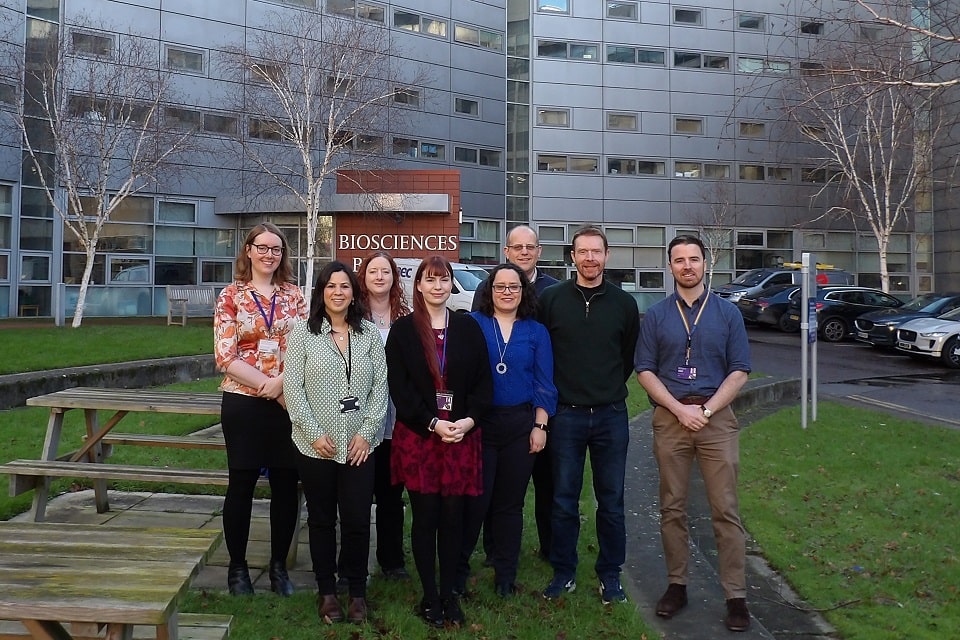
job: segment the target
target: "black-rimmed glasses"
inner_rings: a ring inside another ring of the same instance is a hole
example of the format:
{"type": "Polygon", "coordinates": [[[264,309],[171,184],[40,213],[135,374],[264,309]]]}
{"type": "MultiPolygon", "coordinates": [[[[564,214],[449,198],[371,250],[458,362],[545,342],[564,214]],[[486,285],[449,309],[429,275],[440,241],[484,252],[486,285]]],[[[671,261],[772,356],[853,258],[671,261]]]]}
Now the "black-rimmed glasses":
{"type": "Polygon", "coordinates": [[[283,252],[283,247],[255,244],[251,244],[256,250],[259,255],[265,255],[269,252],[274,256],[281,256],[283,252]]]}
{"type": "Polygon", "coordinates": [[[503,293],[508,291],[511,293],[516,293],[521,291],[522,286],[519,284],[505,284],[499,283],[492,285],[492,291],[499,293],[503,293]]]}
{"type": "Polygon", "coordinates": [[[538,244],[515,244],[511,245],[507,245],[508,248],[518,252],[522,251],[525,249],[529,252],[535,251],[540,245],[538,244]]]}

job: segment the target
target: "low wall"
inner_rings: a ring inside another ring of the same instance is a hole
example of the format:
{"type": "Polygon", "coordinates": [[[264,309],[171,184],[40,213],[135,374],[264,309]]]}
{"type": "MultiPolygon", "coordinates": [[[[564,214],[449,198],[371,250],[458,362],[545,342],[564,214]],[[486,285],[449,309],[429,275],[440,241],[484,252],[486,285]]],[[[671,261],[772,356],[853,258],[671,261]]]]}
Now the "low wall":
{"type": "Polygon", "coordinates": [[[185,356],[50,370],[0,376],[0,410],[24,405],[27,398],[81,386],[113,388],[142,388],[217,376],[213,355],[196,356],[185,356]]]}

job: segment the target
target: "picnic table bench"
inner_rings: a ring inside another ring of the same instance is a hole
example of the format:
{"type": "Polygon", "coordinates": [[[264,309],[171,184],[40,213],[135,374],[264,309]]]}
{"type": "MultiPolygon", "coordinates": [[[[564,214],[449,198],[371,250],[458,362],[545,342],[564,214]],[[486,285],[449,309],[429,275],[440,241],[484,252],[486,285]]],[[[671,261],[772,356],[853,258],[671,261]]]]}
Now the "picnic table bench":
{"type": "Polygon", "coordinates": [[[216,290],[213,286],[193,285],[166,285],[167,311],[167,322],[168,326],[175,323],[174,316],[180,315],[179,325],[186,326],[188,316],[197,316],[212,317],[216,300],[216,290]]]}
{"type": "MultiPolygon", "coordinates": [[[[103,463],[117,444],[182,448],[225,449],[223,437],[174,436],[112,432],[115,426],[130,412],[170,413],[220,416],[221,394],[213,392],[183,392],[137,389],[110,389],[78,387],[31,398],[26,401],[27,406],[50,407],[47,430],[40,457],[36,460],[18,459],[0,465],[0,472],[10,475],[9,490],[12,497],[34,489],[30,518],[37,522],[43,521],[49,496],[51,477],[86,478],[93,480],[95,505],[99,514],[109,511],[107,480],[120,480],[217,486],[227,486],[229,478],[227,469],[192,469],[103,463]],[[65,412],[75,409],[84,412],[85,437],[79,450],[59,454],[65,412]],[[99,424],[98,410],[116,412],[103,425],[99,424]]],[[[296,562],[298,547],[293,544],[288,555],[289,567],[296,562]]],[[[269,480],[261,476],[257,486],[269,487],[269,480]]]]}
{"type": "Polygon", "coordinates": [[[18,621],[0,626],[0,638],[18,638],[26,635],[49,640],[85,639],[127,640],[137,637],[171,640],[186,639],[222,640],[229,631],[231,617],[179,613],[179,604],[191,581],[222,541],[222,533],[218,530],[117,527],[100,525],[64,524],[4,521],[0,527],[0,620],[18,621]]]}

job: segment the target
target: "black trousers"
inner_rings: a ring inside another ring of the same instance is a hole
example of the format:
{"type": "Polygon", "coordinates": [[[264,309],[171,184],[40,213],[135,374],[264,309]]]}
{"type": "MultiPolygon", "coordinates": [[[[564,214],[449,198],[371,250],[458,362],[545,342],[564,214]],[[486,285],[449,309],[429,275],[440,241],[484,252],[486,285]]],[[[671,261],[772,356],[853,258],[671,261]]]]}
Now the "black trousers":
{"type": "Polygon", "coordinates": [[[426,494],[408,490],[412,513],[411,548],[422,587],[424,599],[431,602],[441,598],[446,599],[452,596],[457,565],[462,548],[466,496],[459,495],[445,496],[438,494],[426,494]],[[439,586],[438,588],[436,566],[439,565],[439,586]]]}
{"type": "Polygon", "coordinates": [[[365,597],[370,543],[370,517],[373,494],[375,461],[378,451],[374,451],[369,459],[359,466],[343,464],[330,460],[315,458],[298,453],[298,466],[308,511],[309,544],[318,590],[321,595],[335,594],[338,567],[337,544],[337,528],[338,512],[340,519],[340,546],[339,565],[340,575],[348,580],[350,597],[365,597]]]}
{"type": "Polygon", "coordinates": [[[548,435],[546,446],[536,456],[533,468],[532,476],[535,493],[534,502],[536,523],[539,542],[539,553],[541,557],[549,559],[552,542],[552,516],[554,487],[552,469],[552,460],[550,452],[550,439],[548,435]]]}
{"type": "Polygon", "coordinates": [[[376,506],[376,555],[379,566],[383,571],[405,567],[405,561],[403,545],[404,535],[404,507],[403,496],[404,486],[400,484],[392,484],[390,468],[391,440],[386,438],[376,448],[374,495],[376,506]]]}
{"type": "Polygon", "coordinates": [[[482,525],[488,527],[492,544],[491,550],[496,584],[511,584],[515,581],[521,546],[523,522],[523,504],[536,457],[529,452],[529,436],[535,420],[532,406],[526,405],[495,408],[482,424],[482,455],[484,492],[481,497],[469,500],[464,536],[464,543],[458,566],[458,581],[463,585],[469,573],[469,560],[477,543],[482,525]]]}

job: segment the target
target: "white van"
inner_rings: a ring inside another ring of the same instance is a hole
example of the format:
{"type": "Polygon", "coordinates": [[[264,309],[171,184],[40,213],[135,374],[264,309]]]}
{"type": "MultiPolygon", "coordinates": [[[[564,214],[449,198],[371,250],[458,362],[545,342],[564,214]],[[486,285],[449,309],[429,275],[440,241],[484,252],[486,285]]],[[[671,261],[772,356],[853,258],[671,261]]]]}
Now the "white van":
{"type": "MultiPolygon", "coordinates": [[[[454,311],[470,312],[472,306],[474,294],[477,288],[488,276],[488,272],[479,266],[451,262],[454,274],[453,290],[447,304],[448,308],[454,311]]],[[[413,281],[422,259],[418,258],[395,258],[401,280],[408,302],[412,303],[413,281]]]]}

